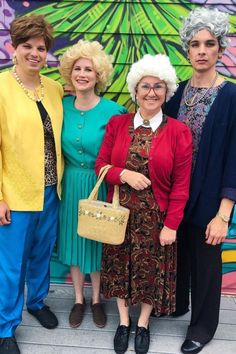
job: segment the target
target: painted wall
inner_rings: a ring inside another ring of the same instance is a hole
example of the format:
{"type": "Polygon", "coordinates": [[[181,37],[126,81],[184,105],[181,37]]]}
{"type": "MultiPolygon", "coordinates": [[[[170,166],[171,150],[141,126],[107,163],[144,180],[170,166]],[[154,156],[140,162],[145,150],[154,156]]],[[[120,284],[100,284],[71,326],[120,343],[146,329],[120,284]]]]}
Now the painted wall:
{"type": "MultiPolygon", "coordinates": [[[[191,9],[200,6],[213,6],[230,14],[231,31],[230,29],[231,47],[226,50],[222,59],[218,64],[218,71],[228,79],[236,82],[236,20],[235,15],[236,9],[235,0],[211,0],[207,1],[201,0],[194,1],[180,0],[162,0],[158,1],[152,0],[82,0],[40,1],[0,0],[0,70],[4,70],[11,66],[11,54],[13,50],[10,43],[9,30],[9,25],[15,16],[32,13],[44,14],[49,22],[53,24],[55,31],[55,44],[48,56],[49,68],[44,70],[44,74],[60,81],[60,77],[57,70],[58,58],[65,50],[69,46],[76,42],[81,38],[92,40],[97,40],[102,43],[108,53],[113,55],[115,68],[113,82],[106,92],[105,96],[125,105],[129,110],[133,110],[133,105],[128,94],[125,81],[130,65],[145,54],[166,53],[176,68],[179,81],[191,77],[191,68],[180,45],[178,30],[181,22],[180,17],[186,16],[191,9]]],[[[236,293],[236,211],[227,240],[223,246],[223,291],[227,293],[236,293]]],[[[52,281],[63,282],[70,282],[69,269],[57,262],[56,247],[51,269],[52,281]]]]}

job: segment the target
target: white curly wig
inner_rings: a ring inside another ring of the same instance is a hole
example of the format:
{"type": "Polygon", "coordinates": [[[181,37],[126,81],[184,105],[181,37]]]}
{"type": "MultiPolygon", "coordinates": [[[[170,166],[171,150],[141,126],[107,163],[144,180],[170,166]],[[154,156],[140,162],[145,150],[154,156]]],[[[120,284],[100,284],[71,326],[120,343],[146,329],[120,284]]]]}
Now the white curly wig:
{"type": "Polygon", "coordinates": [[[153,76],[158,78],[166,83],[167,87],[166,101],[168,101],[174,94],[177,88],[176,82],[177,78],[176,73],[174,68],[171,64],[169,59],[166,55],[160,54],[153,56],[147,53],[144,57],[132,65],[129,72],[127,76],[127,80],[128,88],[130,94],[133,101],[135,101],[136,91],[137,86],[139,82],[143,77],[148,76],[153,76]]]}
{"type": "Polygon", "coordinates": [[[228,14],[221,12],[217,9],[202,8],[198,8],[191,11],[187,17],[183,19],[183,24],[179,31],[183,49],[187,52],[189,48],[189,43],[192,38],[196,35],[196,33],[203,29],[206,29],[213,35],[218,39],[220,47],[224,49],[228,46],[229,40],[226,36],[229,30],[229,25],[228,14]]]}

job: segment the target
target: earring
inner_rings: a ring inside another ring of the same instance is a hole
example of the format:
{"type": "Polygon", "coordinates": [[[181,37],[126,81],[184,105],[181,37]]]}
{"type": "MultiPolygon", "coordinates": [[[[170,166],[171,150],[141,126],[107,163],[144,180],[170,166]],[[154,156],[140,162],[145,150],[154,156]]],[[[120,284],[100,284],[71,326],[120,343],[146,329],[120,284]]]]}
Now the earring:
{"type": "Polygon", "coordinates": [[[45,62],[44,67],[45,69],[49,67],[48,66],[47,62],[45,62]]]}
{"type": "Polygon", "coordinates": [[[135,111],[136,114],[137,112],[139,107],[137,99],[137,96],[135,95],[134,105],[135,111]]]}
{"type": "Polygon", "coordinates": [[[16,65],[17,63],[17,59],[15,55],[13,55],[12,60],[13,65],[16,65]]]}
{"type": "Polygon", "coordinates": [[[222,59],[222,55],[223,57],[222,53],[219,53],[218,55],[218,59],[222,59]]]}

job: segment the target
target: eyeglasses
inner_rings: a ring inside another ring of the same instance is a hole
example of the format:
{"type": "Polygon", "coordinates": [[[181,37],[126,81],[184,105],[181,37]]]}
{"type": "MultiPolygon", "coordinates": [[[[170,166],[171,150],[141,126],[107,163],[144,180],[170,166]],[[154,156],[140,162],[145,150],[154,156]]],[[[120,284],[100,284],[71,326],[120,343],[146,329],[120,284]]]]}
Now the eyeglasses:
{"type": "Polygon", "coordinates": [[[142,83],[138,84],[138,87],[141,92],[145,94],[148,94],[152,89],[156,95],[157,93],[158,92],[166,90],[166,84],[164,83],[157,83],[152,86],[150,84],[146,83],[142,83]]]}

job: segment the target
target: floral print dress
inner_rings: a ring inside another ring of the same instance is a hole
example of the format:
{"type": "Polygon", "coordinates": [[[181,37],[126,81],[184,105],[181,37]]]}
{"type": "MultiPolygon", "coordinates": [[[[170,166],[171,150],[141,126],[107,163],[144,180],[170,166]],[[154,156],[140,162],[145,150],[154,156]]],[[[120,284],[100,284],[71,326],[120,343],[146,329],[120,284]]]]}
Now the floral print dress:
{"type": "MultiPolygon", "coordinates": [[[[161,246],[159,240],[159,235],[163,225],[163,221],[166,213],[160,212],[159,207],[156,202],[151,186],[143,190],[136,191],[127,184],[120,186],[120,204],[130,209],[130,215],[124,243],[118,246],[108,245],[103,245],[102,267],[101,274],[101,290],[105,298],[116,297],[126,300],[126,304],[134,305],[142,302],[153,306],[156,315],[169,314],[175,311],[176,264],[176,244],[165,246],[161,246]]],[[[158,133],[158,129],[154,133],[150,128],[140,127],[135,130],[133,126],[129,126],[130,135],[133,137],[126,163],[126,168],[143,174],[149,179],[148,162],[149,152],[153,136],[158,133]]]]}

